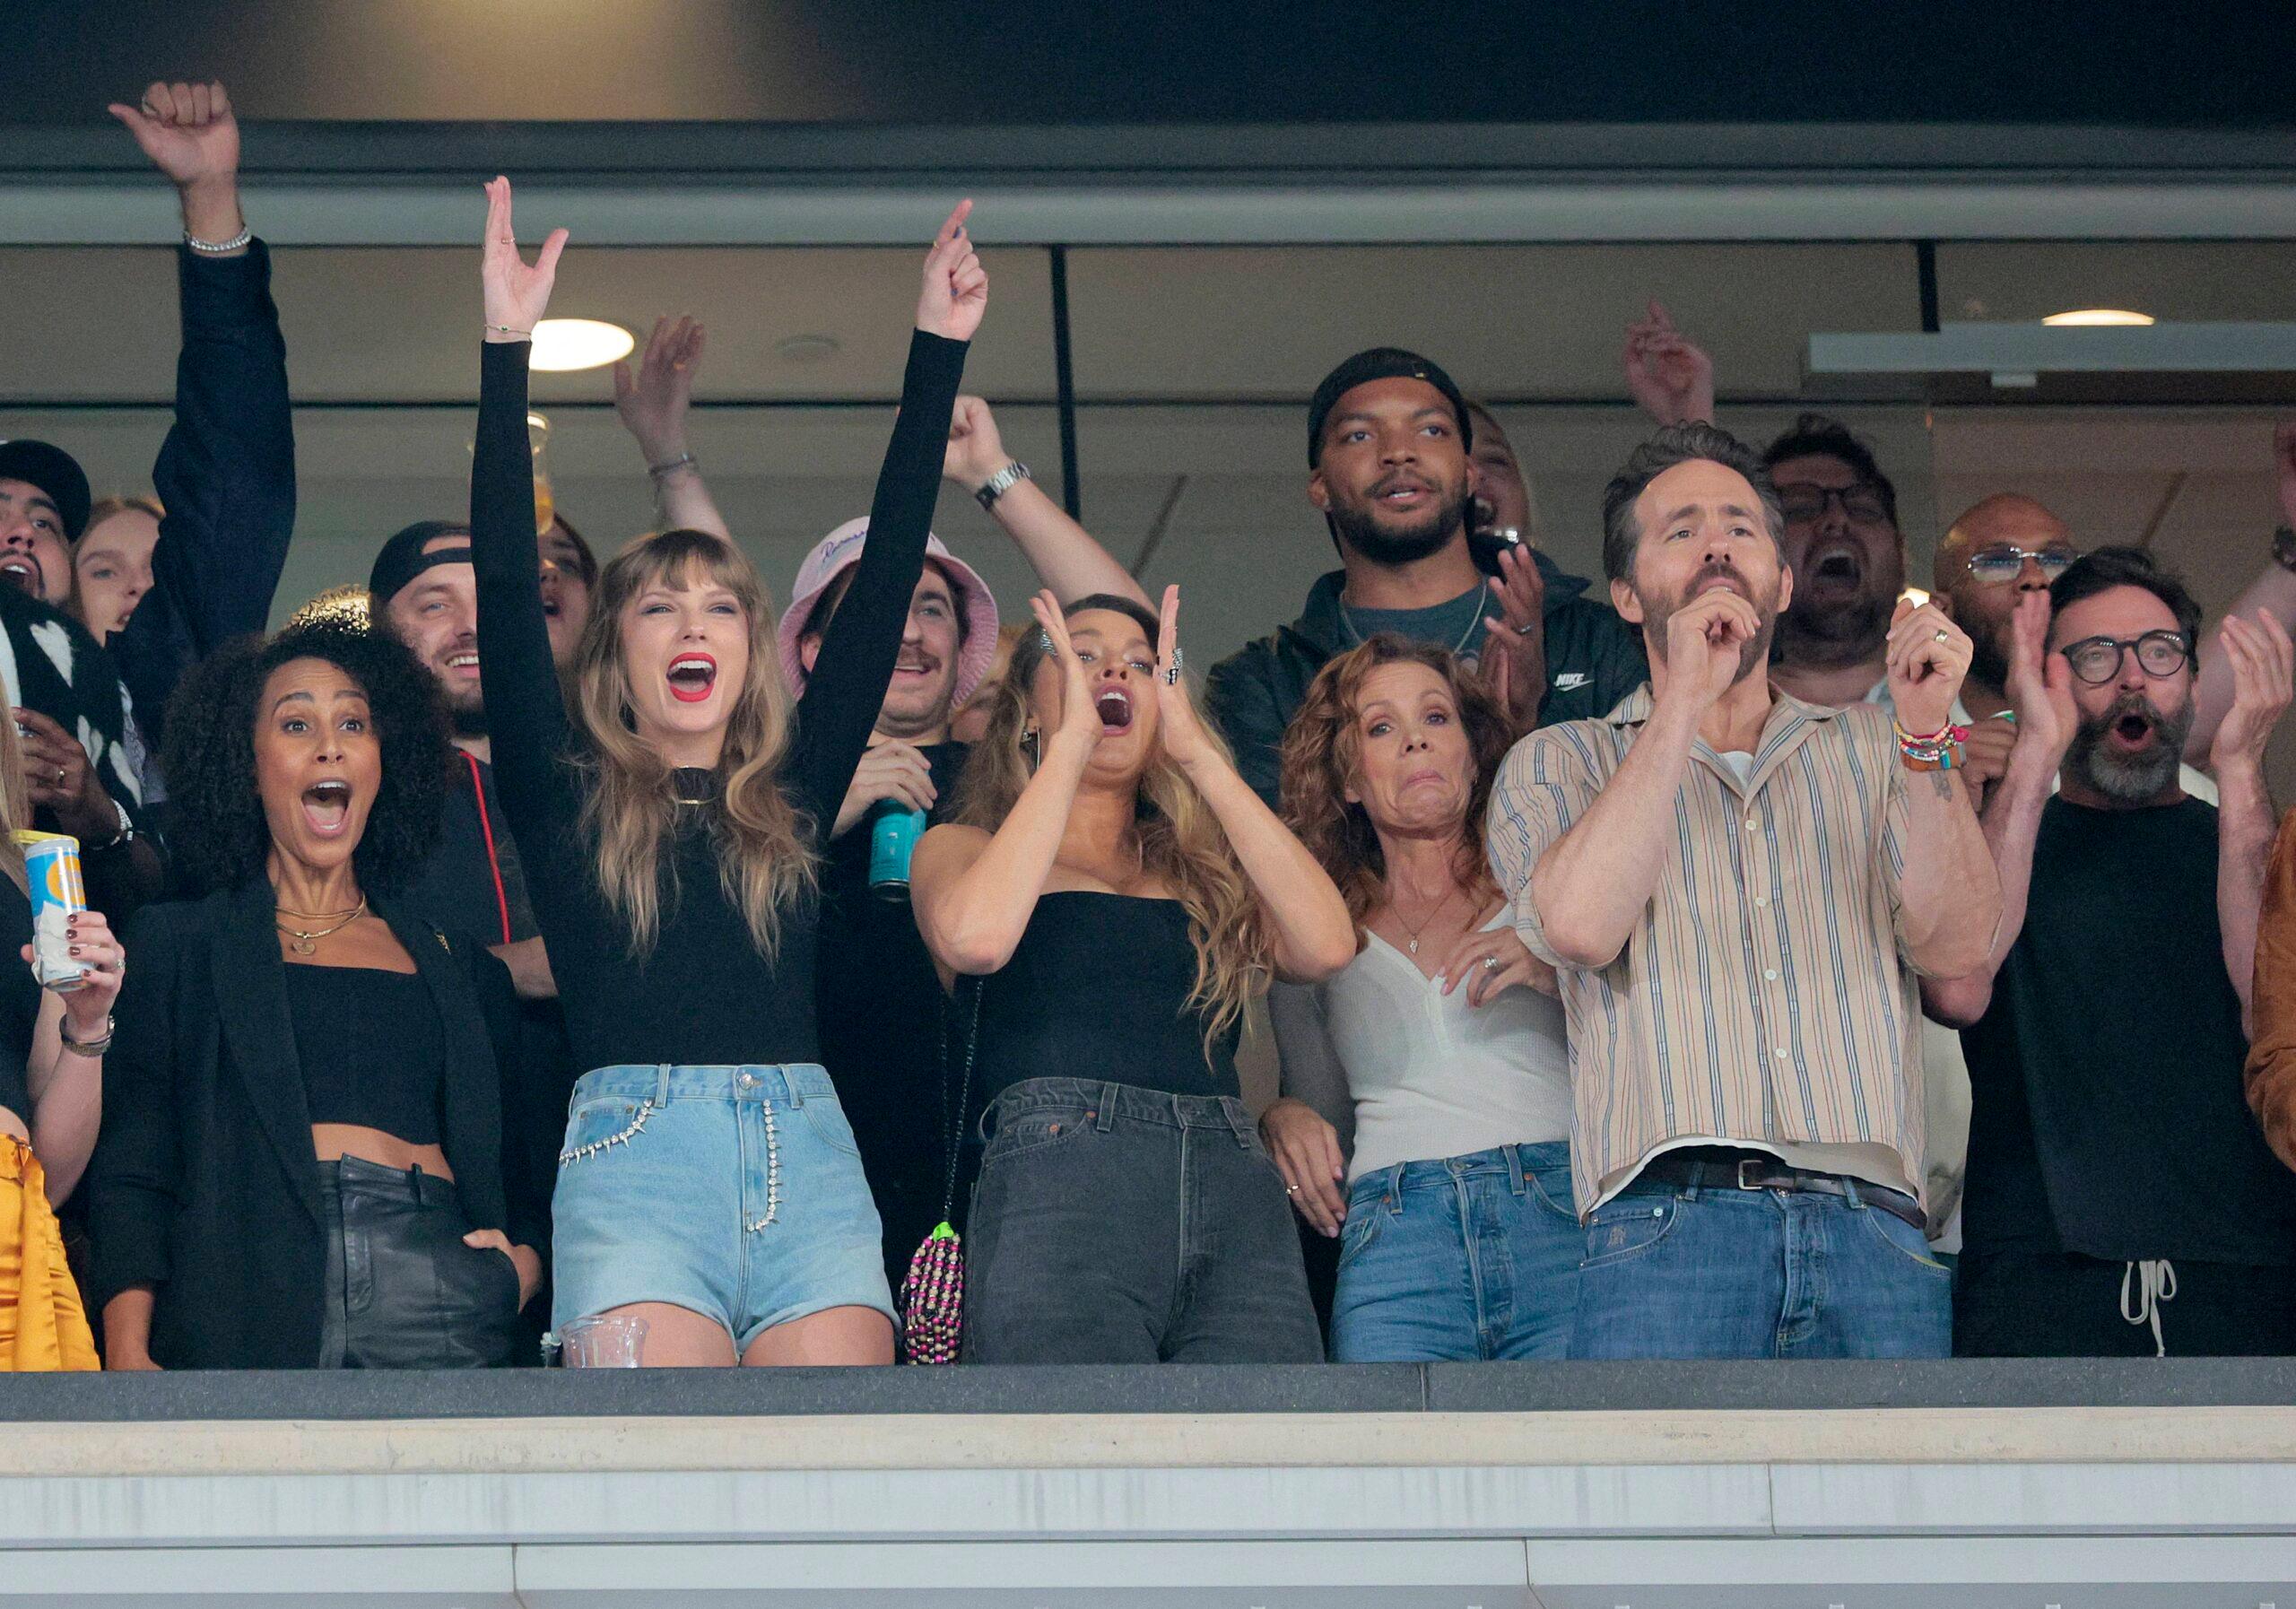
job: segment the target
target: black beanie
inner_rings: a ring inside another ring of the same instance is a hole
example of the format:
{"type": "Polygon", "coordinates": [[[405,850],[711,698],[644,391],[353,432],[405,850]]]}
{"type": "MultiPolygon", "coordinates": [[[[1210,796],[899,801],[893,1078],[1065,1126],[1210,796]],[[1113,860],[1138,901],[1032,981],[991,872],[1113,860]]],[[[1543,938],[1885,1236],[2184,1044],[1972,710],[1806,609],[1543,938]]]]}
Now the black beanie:
{"type": "Polygon", "coordinates": [[[372,618],[379,622],[389,600],[425,570],[444,563],[471,563],[468,526],[454,522],[430,520],[411,524],[390,537],[373,561],[368,587],[372,618]],[[427,554],[422,551],[430,542],[446,536],[459,537],[463,544],[427,554]]]}
{"type": "Polygon", "coordinates": [[[66,543],[75,543],[84,531],[92,509],[89,481],[77,461],[61,448],[42,441],[22,438],[0,441],[0,478],[21,480],[36,487],[56,504],[66,543]]]}
{"type": "Polygon", "coordinates": [[[1464,396],[1446,371],[1430,360],[1403,349],[1383,347],[1361,351],[1335,368],[1318,387],[1309,404],[1308,447],[1310,469],[1319,465],[1325,423],[1333,409],[1348,391],[1372,381],[1394,378],[1413,378],[1434,387],[1450,404],[1457,422],[1463,449],[1472,449],[1472,426],[1464,396]]]}

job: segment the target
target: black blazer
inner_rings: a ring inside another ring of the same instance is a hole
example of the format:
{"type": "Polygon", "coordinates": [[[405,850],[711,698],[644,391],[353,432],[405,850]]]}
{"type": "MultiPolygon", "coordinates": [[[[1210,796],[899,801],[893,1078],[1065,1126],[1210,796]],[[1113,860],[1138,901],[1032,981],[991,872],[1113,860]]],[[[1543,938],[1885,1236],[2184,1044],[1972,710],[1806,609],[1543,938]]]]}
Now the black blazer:
{"type": "MultiPolygon", "coordinates": [[[[124,940],[132,961],[104,1073],[104,1118],[90,1174],[94,1301],[100,1306],[131,1285],[156,1287],[150,1354],[165,1368],[296,1368],[314,1365],[321,1341],[326,1266],[321,1188],[267,881],[198,900],[145,908],[124,940]]],[[[376,904],[413,962],[438,1010],[448,1050],[441,1141],[473,1227],[503,1227],[511,1240],[547,1252],[548,1199],[515,1163],[506,1197],[503,1128],[527,1121],[515,1100],[507,1114],[501,1091],[523,1088],[520,1077],[498,1074],[498,1059],[516,1057],[516,1005],[505,968],[483,948],[457,943],[376,904]]]]}

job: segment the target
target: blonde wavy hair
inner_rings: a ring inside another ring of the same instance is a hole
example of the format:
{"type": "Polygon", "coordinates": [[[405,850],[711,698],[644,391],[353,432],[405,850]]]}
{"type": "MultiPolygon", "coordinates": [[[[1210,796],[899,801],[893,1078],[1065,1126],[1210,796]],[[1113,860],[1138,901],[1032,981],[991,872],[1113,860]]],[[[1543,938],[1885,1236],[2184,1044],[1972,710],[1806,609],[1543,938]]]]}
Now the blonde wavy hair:
{"type": "Polygon", "coordinates": [[[30,802],[19,735],[13,719],[0,719],[0,875],[5,875],[21,891],[29,893],[23,848],[14,839],[16,830],[30,828],[32,809],[30,802]]]}
{"type": "MultiPolygon", "coordinates": [[[[606,564],[571,667],[572,704],[588,741],[575,761],[590,772],[580,820],[585,836],[596,844],[597,882],[608,903],[628,925],[633,955],[649,952],[659,933],[664,899],[664,845],[674,830],[676,809],[669,764],[633,729],[620,622],[623,607],[651,586],[718,585],[732,592],[745,614],[750,659],[742,691],[734,702],[717,771],[722,784],[713,819],[723,893],[742,910],[756,947],[770,961],[778,951],[783,909],[818,894],[821,870],[808,820],[784,790],[778,773],[793,734],[793,701],[780,673],[769,600],[755,569],[737,547],[713,535],[685,528],[639,536],[606,564]]],[[[674,862],[668,867],[668,900],[674,904],[679,892],[674,862]]]]}
{"type": "Polygon", "coordinates": [[[1281,814],[1337,886],[1360,932],[1387,897],[1385,856],[1366,809],[1345,797],[1359,771],[1361,750],[1359,718],[1363,686],[1373,672],[1388,665],[1416,664],[1430,669],[1445,683],[1466,735],[1474,773],[1452,865],[1454,880],[1472,897],[1478,918],[1499,893],[1483,849],[1483,831],[1491,790],[1514,737],[1509,722],[1492,696],[1449,650],[1382,631],[1327,663],[1314,679],[1284,735],[1281,752],[1281,814]]]}
{"type": "MultiPolygon", "coordinates": [[[[1197,970],[1187,1007],[1205,1014],[1206,1048],[1241,1022],[1248,1000],[1265,987],[1272,969],[1265,914],[1213,813],[1178,765],[1157,746],[1139,783],[1134,814],[1141,865],[1171,890],[1188,917],[1197,970]]],[[[1023,736],[1029,719],[1029,694],[1037,669],[1048,659],[1047,642],[1039,630],[1023,631],[1003,678],[974,700],[987,706],[987,730],[971,752],[959,784],[955,821],[993,832],[1002,825],[1036,768],[1023,736]]],[[[1110,595],[1092,595],[1065,606],[1065,618],[1097,610],[1121,613],[1139,625],[1152,643],[1158,636],[1159,620],[1135,601],[1110,595]]],[[[1216,746],[1220,740],[1208,726],[1205,734],[1216,746]]]]}

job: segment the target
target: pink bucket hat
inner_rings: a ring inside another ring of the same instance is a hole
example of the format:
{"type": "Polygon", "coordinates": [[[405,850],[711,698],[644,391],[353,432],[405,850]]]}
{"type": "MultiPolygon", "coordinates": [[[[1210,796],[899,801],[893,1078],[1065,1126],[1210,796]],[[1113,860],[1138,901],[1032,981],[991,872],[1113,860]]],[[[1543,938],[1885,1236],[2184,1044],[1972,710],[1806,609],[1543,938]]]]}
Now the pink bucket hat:
{"type": "MultiPolygon", "coordinates": [[[[799,569],[788,605],[778,623],[777,642],[783,671],[793,691],[802,693],[808,681],[798,647],[817,602],[842,572],[858,561],[864,549],[868,522],[865,516],[839,526],[812,550],[799,569]]],[[[927,557],[939,564],[951,580],[964,623],[951,707],[961,706],[980,684],[995,657],[999,622],[996,603],[987,584],[974,570],[953,556],[937,536],[927,535],[927,557]]]]}

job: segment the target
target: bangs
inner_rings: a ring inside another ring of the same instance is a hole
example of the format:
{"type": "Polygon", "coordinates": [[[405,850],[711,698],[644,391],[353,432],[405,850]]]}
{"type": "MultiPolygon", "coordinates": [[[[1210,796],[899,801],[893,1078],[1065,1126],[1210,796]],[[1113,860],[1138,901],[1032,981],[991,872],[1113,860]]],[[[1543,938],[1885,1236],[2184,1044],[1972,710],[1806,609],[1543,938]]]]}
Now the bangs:
{"type": "Polygon", "coordinates": [[[639,537],[618,555],[607,571],[607,585],[625,599],[657,585],[676,590],[718,585],[732,592],[754,618],[769,618],[770,611],[763,584],[755,568],[737,547],[713,534],[688,529],[674,529],[639,537]]]}

